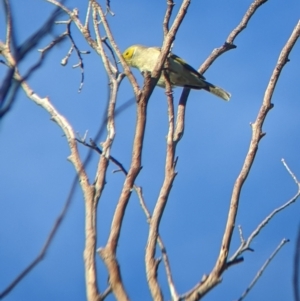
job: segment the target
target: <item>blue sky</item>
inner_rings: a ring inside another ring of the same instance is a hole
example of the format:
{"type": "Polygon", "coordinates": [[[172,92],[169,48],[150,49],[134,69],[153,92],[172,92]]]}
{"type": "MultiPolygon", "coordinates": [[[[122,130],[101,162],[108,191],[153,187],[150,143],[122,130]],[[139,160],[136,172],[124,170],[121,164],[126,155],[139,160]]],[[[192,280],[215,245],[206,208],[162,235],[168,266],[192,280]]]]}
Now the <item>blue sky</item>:
{"type": "MultiPolygon", "coordinates": [[[[246,29],[235,41],[237,48],[221,56],[205,74],[207,80],[231,92],[232,100],[226,103],[204,91],[192,91],[188,102],[185,133],[178,147],[177,175],[161,225],[161,233],[167,249],[178,293],[187,291],[212,269],[218,254],[234,182],[241,168],[251,137],[250,123],[255,120],[268,82],[281,50],[299,19],[300,3],[296,1],[273,0],[260,7],[246,29]]],[[[60,128],[50,120],[48,113],[31,101],[20,91],[13,109],[0,124],[1,153],[0,252],[0,289],[5,288],[38,253],[63,205],[75,173],[72,165],[67,160],[70,151],[60,128]]],[[[290,61],[284,68],[273,97],[274,108],[270,111],[263,129],[267,134],[261,141],[256,159],[241,195],[237,224],[242,226],[246,238],[271,211],[295,195],[297,187],[281,163],[283,157],[300,179],[300,142],[299,138],[300,120],[300,45],[299,40],[290,56],[290,61]]],[[[235,300],[245,290],[258,270],[284,237],[291,239],[272,262],[246,300],[292,300],[292,271],[295,240],[299,223],[300,203],[295,203],[273,219],[253,242],[254,253],[245,253],[245,262],[233,267],[224,274],[223,282],[207,296],[205,300],[235,300]]],[[[43,66],[28,82],[39,96],[49,96],[55,106],[82,136],[87,129],[90,137],[95,135],[100,125],[107,96],[107,80],[100,57],[93,53],[84,56],[85,80],[83,91],[79,95],[80,71],[70,67],[78,61],[73,55],[68,66],[63,67],[59,64],[69,49],[69,41],[53,49],[43,66]]],[[[85,300],[85,287],[83,261],[84,233],[84,209],[82,195],[79,187],[68,213],[45,258],[14,290],[5,300],[85,300]]],[[[240,21],[251,1],[208,1],[193,1],[175,40],[173,51],[197,69],[214,48],[221,46],[231,31],[240,21]]],[[[162,42],[162,22],[166,5],[164,1],[133,0],[129,1],[110,1],[116,16],[108,18],[117,43],[122,50],[135,43],[158,47],[162,42]]],[[[136,197],[133,193],[128,207],[119,244],[118,255],[125,285],[132,300],[151,300],[145,279],[144,252],[147,235],[147,224],[136,197]]],[[[142,187],[148,207],[153,209],[163,178],[167,124],[167,108],[164,90],[156,88],[150,101],[143,157],[143,168],[136,182],[142,187]]],[[[12,0],[17,39],[20,44],[41,25],[54,7],[45,1],[30,0],[22,1],[12,0]]],[[[121,173],[111,173],[117,168],[110,163],[105,191],[99,205],[98,235],[98,247],[105,245],[113,213],[124,178],[121,173]]],[[[135,109],[132,105],[116,119],[116,136],[111,152],[125,167],[129,167],[135,121],[135,109]]],[[[128,81],[124,78],[117,102],[120,106],[134,95],[128,81]]],[[[99,287],[102,292],[106,287],[107,275],[103,264],[97,259],[99,271],[99,287]]],[[[39,57],[38,51],[33,51],[21,65],[21,71],[27,70],[39,57]]],[[[72,32],[80,50],[91,50],[73,25],[72,32]]],[[[85,17],[85,1],[67,1],[68,8],[79,7],[81,20],[85,17]]],[[[163,265],[158,272],[166,300],[170,300],[163,265]]],[[[88,168],[89,178],[93,181],[98,157],[96,153],[88,168]]],[[[0,13],[0,39],[4,40],[4,17],[2,7],[0,13]]],[[[231,255],[240,244],[236,228],[231,249],[231,255]]],[[[54,36],[48,36],[39,44],[39,48],[45,47],[54,36]]],[[[65,30],[64,25],[57,25],[54,33],[59,34],[65,30]]],[[[182,89],[174,89],[174,98],[176,104],[182,89]]],[[[88,150],[79,145],[82,159],[88,150]]],[[[2,79],[6,69],[1,65],[0,74],[2,79]]],[[[143,78],[134,70],[140,84],[143,78]]],[[[178,11],[180,0],[173,11],[178,11]]],[[[115,300],[111,295],[107,300],[115,300]]]]}

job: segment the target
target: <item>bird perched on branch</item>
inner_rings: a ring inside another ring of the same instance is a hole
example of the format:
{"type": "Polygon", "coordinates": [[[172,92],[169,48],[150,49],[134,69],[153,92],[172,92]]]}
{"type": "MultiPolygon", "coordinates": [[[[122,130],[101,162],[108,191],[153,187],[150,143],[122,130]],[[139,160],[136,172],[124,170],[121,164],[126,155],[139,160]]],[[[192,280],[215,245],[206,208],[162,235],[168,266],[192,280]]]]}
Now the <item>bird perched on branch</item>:
{"type": "MultiPolygon", "coordinates": [[[[221,98],[226,101],[230,100],[231,94],[221,88],[210,83],[205,80],[205,77],[179,57],[171,52],[167,58],[168,62],[165,69],[168,73],[171,85],[174,87],[178,86],[181,87],[185,87],[198,90],[203,89],[221,98]]],[[[161,49],[157,47],[148,47],[141,45],[132,45],[124,51],[122,55],[129,66],[139,69],[142,72],[152,72],[160,54],[161,49]]],[[[163,73],[156,84],[161,87],[165,87],[165,78],[163,73]]]]}

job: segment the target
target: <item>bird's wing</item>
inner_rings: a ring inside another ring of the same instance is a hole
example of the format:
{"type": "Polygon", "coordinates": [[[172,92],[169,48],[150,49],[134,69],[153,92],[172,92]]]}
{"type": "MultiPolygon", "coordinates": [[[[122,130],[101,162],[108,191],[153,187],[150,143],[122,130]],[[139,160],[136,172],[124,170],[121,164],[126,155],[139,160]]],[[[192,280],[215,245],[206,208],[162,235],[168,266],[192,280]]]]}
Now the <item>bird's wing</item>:
{"type": "MultiPolygon", "coordinates": [[[[178,62],[178,64],[179,64],[195,75],[197,77],[201,79],[205,80],[205,77],[191,66],[181,58],[178,56],[172,53],[170,53],[170,58],[178,62]]],[[[161,48],[159,47],[150,47],[156,49],[160,51],[161,51],[161,48]]],[[[175,69],[174,71],[173,69],[172,71],[176,73],[175,69]]]]}
{"type": "Polygon", "coordinates": [[[190,72],[194,74],[195,76],[200,78],[204,80],[205,80],[205,77],[192,67],[183,60],[183,59],[172,53],[171,52],[170,58],[178,62],[179,62],[179,64],[183,65],[185,69],[186,69],[190,72]]]}

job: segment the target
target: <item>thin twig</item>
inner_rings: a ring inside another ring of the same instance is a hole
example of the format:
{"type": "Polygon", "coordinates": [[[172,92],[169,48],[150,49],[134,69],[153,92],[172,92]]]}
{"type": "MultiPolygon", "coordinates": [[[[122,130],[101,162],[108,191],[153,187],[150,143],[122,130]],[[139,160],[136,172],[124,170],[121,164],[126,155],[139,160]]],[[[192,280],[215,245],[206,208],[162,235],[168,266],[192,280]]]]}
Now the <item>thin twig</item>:
{"type": "Polygon", "coordinates": [[[88,2],[88,6],[86,16],[84,27],[87,29],[89,28],[89,21],[91,8],[92,2],[92,0],[89,0],[88,2]]]}
{"type": "Polygon", "coordinates": [[[48,51],[53,48],[53,47],[59,43],[68,35],[68,31],[66,30],[65,32],[60,35],[52,41],[46,46],[44,48],[37,50],[43,54],[47,51],[48,51]]]}
{"type": "Polygon", "coordinates": [[[238,26],[232,31],[231,32],[227,38],[226,41],[223,46],[214,49],[211,54],[205,61],[201,66],[198,71],[202,74],[206,71],[217,58],[224,53],[232,49],[236,48],[237,47],[233,44],[238,35],[246,28],[250,20],[260,6],[267,2],[269,0],[255,0],[249,7],[238,26]]]}
{"type": "MultiPolygon", "coordinates": [[[[13,43],[14,44],[13,46],[15,46],[14,38],[13,24],[12,20],[12,16],[10,4],[8,0],[4,0],[3,2],[4,10],[5,8],[6,24],[6,39],[5,43],[10,51],[12,51],[11,47],[11,43],[13,43]]],[[[12,47],[14,48],[16,47],[12,47]]]]}
{"type": "Polygon", "coordinates": [[[74,49],[76,53],[79,61],[77,64],[73,65],[73,68],[80,67],[81,73],[81,79],[78,91],[78,93],[80,93],[82,89],[84,82],[84,66],[83,59],[81,55],[82,54],[88,54],[91,52],[89,51],[80,51],[76,44],[71,33],[71,24],[72,20],[70,19],[62,23],[67,25],[67,27],[66,31],[53,41],[47,46],[41,50],[39,50],[42,54],[43,55],[46,51],[50,49],[64,38],[68,36],[71,42],[71,46],[68,52],[65,57],[61,60],[61,64],[62,66],[66,66],[71,55],[73,51],[74,49]]]}
{"type": "MultiPolygon", "coordinates": [[[[58,7],[62,10],[69,16],[72,21],[77,27],[83,36],[86,40],[89,45],[99,54],[100,54],[98,50],[98,46],[96,41],[92,39],[89,29],[84,25],[81,22],[78,15],[78,10],[74,9],[73,11],[69,10],[66,6],[63,5],[63,3],[55,0],[45,0],[48,2],[58,7]]],[[[63,23],[65,24],[69,23],[67,22],[69,21],[65,22],[63,23]]]]}
{"type": "Polygon", "coordinates": [[[232,262],[236,261],[239,256],[246,251],[254,251],[250,247],[252,241],[276,214],[280,212],[292,204],[299,198],[300,194],[300,183],[297,179],[293,172],[290,169],[284,160],[283,158],[282,161],[285,167],[295,182],[296,182],[298,190],[296,194],[289,200],[286,203],[272,211],[256,228],[251,234],[248,238],[247,240],[242,240],[240,245],[236,252],[232,255],[230,259],[228,261],[226,266],[231,265],[232,262]]]}
{"type": "Polygon", "coordinates": [[[140,96],[140,89],[136,80],[131,71],[129,67],[122,56],[122,55],[114,39],[106,18],[105,14],[102,8],[98,3],[94,2],[93,3],[94,9],[97,10],[106,33],[106,34],[111,46],[116,54],[124,69],[124,71],[130,82],[133,88],[135,97],[137,101],[138,100],[140,96]]]}
{"type": "Polygon", "coordinates": [[[169,25],[170,17],[171,17],[174,5],[175,5],[173,0],[167,0],[167,8],[164,19],[163,23],[163,27],[164,37],[166,37],[169,31],[169,25]]]}
{"type": "MultiPolygon", "coordinates": [[[[71,40],[72,46],[75,50],[78,58],[79,59],[79,63],[76,64],[76,67],[80,67],[81,73],[81,80],[80,85],[78,91],[78,93],[80,93],[82,89],[84,82],[84,66],[83,59],[81,55],[82,53],[87,54],[91,52],[87,51],[83,52],[79,50],[72,36],[71,31],[71,22],[67,24],[67,28],[68,34],[69,39],[71,40]]],[[[74,69],[74,66],[73,67],[74,69]]]]}
{"type": "Polygon", "coordinates": [[[242,243],[244,243],[245,240],[243,236],[242,228],[239,224],[238,229],[241,242],[242,243]]]}
{"type": "Polygon", "coordinates": [[[110,0],[106,0],[106,13],[105,14],[109,13],[113,16],[116,14],[114,13],[113,13],[112,9],[111,11],[110,0]]]}
{"type": "Polygon", "coordinates": [[[256,275],[248,287],[237,301],[242,301],[254,286],[263,273],[266,269],[269,264],[279,251],[285,244],[289,242],[289,240],[287,239],[283,239],[263,265],[257,273],[256,275]]]}
{"type": "Polygon", "coordinates": [[[284,166],[293,179],[297,185],[299,190],[300,190],[300,183],[296,176],[295,175],[291,170],[285,161],[285,159],[281,159],[282,162],[284,166]]]}
{"type": "MultiPolygon", "coordinates": [[[[176,290],[172,276],[171,269],[167,253],[165,246],[161,237],[158,232],[157,240],[160,250],[161,248],[162,258],[165,266],[167,278],[168,283],[171,296],[173,301],[179,300],[179,296],[176,290]]],[[[148,224],[149,223],[150,224],[151,219],[151,215],[149,210],[146,205],[146,203],[143,196],[142,189],[141,187],[135,185],[134,188],[138,196],[140,204],[146,216],[148,224]]]]}

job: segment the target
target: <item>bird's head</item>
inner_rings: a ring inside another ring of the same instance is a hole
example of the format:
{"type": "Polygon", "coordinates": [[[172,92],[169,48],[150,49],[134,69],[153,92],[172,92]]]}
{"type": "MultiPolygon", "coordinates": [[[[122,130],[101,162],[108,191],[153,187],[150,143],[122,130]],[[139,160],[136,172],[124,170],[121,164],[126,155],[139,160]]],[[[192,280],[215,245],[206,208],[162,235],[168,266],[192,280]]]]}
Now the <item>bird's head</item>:
{"type": "Polygon", "coordinates": [[[135,45],[128,47],[123,53],[122,55],[124,59],[128,64],[128,65],[132,65],[132,60],[136,50],[137,46],[135,45]]]}

